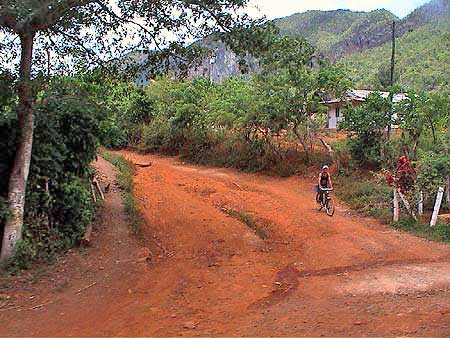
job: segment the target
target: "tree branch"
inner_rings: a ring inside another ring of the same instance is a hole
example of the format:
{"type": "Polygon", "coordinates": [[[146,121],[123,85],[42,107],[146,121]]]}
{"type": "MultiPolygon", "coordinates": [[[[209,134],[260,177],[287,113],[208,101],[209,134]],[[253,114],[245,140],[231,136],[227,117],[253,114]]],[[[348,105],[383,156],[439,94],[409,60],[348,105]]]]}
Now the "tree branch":
{"type": "Polygon", "coordinates": [[[96,3],[101,2],[98,0],[68,0],[64,1],[59,1],[45,4],[39,11],[31,15],[25,24],[29,24],[34,32],[46,30],[54,25],[67,13],[71,10],[75,8],[86,6],[92,3],[96,3]]]}
{"type": "Polygon", "coordinates": [[[3,27],[8,28],[16,32],[17,22],[17,21],[14,17],[10,16],[12,15],[0,14],[0,27],[3,27]]]}
{"type": "Polygon", "coordinates": [[[151,37],[151,38],[155,44],[156,48],[161,51],[162,51],[160,47],[159,46],[158,40],[154,32],[150,31],[148,28],[141,24],[137,22],[123,17],[117,14],[106,5],[100,0],[92,0],[94,1],[91,1],[96,3],[106,12],[112,17],[123,23],[133,24],[142,30],[151,37]]]}
{"type": "MultiPolygon", "coordinates": [[[[105,64],[100,58],[97,53],[90,49],[85,46],[83,41],[80,37],[69,34],[61,30],[57,29],[53,30],[59,34],[60,34],[73,41],[82,49],[85,53],[93,58],[94,62],[100,66],[105,66],[105,64]]],[[[51,42],[55,45],[53,41],[51,42]]]]}
{"type": "Polygon", "coordinates": [[[224,24],[217,15],[214,11],[214,10],[203,4],[202,1],[192,1],[192,5],[193,5],[198,7],[209,14],[214,20],[218,26],[224,30],[224,32],[230,33],[233,31],[225,25],[224,24]]]}

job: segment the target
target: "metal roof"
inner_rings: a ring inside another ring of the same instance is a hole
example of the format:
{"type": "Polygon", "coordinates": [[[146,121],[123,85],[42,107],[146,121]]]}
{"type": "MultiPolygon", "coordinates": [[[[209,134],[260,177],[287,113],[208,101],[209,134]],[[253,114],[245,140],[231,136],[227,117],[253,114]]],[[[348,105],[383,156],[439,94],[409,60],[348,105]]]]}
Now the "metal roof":
{"type": "MultiPolygon", "coordinates": [[[[388,98],[389,94],[389,92],[380,91],[362,90],[350,90],[346,95],[345,100],[348,101],[366,101],[368,97],[370,94],[378,92],[383,98],[388,98]]],[[[399,94],[394,94],[393,99],[393,103],[397,103],[407,99],[407,94],[403,93],[397,93],[399,94]]],[[[333,99],[331,100],[327,100],[323,102],[327,104],[338,103],[344,101],[341,99],[333,99]]]]}

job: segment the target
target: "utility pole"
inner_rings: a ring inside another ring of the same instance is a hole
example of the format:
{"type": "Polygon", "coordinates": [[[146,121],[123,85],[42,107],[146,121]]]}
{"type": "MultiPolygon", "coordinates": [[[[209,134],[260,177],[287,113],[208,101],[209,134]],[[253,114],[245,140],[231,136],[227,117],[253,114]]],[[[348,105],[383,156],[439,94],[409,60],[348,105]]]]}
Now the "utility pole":
{"type": "Polygon", "coordinates": [[[51,69],[51,53],[50,48],[47,48],[46,53],[47,51],[47,75],[48,79],[50,77],[51,69]]]}
{"type": "MultiPolygon", "coordinates": [[[[392,103],[394,93],[392,92],[393,90],[394,81],[395,61],[395,29],[396,23],[394,20],[392,23],[392,51],[391,58],[390,79],[390,93],[389,98],[392,103]]],[[[389,123],[388,127],[387,136],[388,140],[389,140],[391,136],[392,122],[392,112],[390,116],[391,117],[389,123]]]]}
{"type": "Polygon", "coordinates": [[[395,62],[395,52],[396,44],[395,37],[396,23],[394,20],[392,23],[392,51],[391,60],[390,79],[390,86],[392,87],[394,84],[394,80],[395,62]]]}

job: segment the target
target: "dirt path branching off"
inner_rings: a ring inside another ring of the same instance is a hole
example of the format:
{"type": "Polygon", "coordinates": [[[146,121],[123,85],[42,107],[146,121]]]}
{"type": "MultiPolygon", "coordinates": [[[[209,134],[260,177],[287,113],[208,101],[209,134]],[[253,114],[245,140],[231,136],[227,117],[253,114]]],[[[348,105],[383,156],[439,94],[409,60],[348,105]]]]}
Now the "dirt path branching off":
{"type": "MultiPolygon", "coordinates": [[[[0,297],[8,297],[16,305],[0,313],[0,335],[79,336],[188,336],[223,335],[266,336],[270,335],[341,336],[450,336],[450,246],[432,242],[390,229],[372,220],[353,215],[340,207],[332,219],[315,209],[311,180],[304,178],[281,179],[240,173],[236,171],[187,165],[173,158],[137,155],[129,152],[119,152],[134,163],[152,163],[151,167],[135,167],[134,191],[143,219],[143,247],[139,245],[129,230],[119,191],[116,187],[106,195],[105,211],[94,233],[94,247],[84,252],[75,251],[62,258],[51,273],[33,284],[17,283],[0,293],[0,297]],[[58,286],[50,285],[53,278],[58,286]]],[[[112,166],[101,160],[97,166],[114,185],[112,166]]]]}

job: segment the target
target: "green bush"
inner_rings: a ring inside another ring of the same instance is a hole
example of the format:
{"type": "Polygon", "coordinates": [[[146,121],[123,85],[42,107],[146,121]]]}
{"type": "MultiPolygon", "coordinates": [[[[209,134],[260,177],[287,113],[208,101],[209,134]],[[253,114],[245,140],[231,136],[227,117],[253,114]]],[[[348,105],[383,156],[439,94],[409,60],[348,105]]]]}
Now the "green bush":
{"type": "Polygon", "coordinates": [[[356,173],[353,173],[348,176],[339,176],[335,178],[336,184],[337,186],[336,193],[339,198],[345,202],[353,209],[379,219],[386,223],[390,222],[392,215],[391,206],[392,194],[392,190],[386,183],[374,178],[361,176],[356,173]]]}
{"type": "Polygon", "coordinates": [[[348,142],[349,148],[352,158],[359,166],[368,168],[379,169],[383,163],[384,155],[382,152],[387,141],[385,130],[391,124],[392,102],[387,98],[383,98],[380,93],[371,93],[366,102],[359,107],[349,106],[344,113],[346,119],[340,124],[341,128],[348,132],[349,136],[348,142]]]}
{"type": "Polygon", "coordinates": [[[142,132],[142,137],[141,141],[137,147],[140,150],[146,152],[160,152],[165,154],[174,155],[178,153],[184,142],[184,139],[182,134],[174,129],[169,120],[159,117],[150,124],[143,127],[142,132]]]}
{"type": "MultiPolygon", "coordinates": [[[[90,164],[95,157],[100,132],[99,121],[102,114],[98,105],[81,95],[66,95],[68,89],[63,86],[55,86],[48,89],[40,98],[35,111],[35,130],[30,171],[27,187],[24,221],[23,240],[16,248],[12,266],[19,269],[28,266],[32,260],[49,260],[57,253],[77,244],[83,236],[85,228],[93,219],[94,211],[89,188],[92,172],[90,164]]],[[[0,142],[0,177],[8,177],[16,146],[18,126],[13,114],[2,114],[0,120],[0,126],[7,126],[0,142]]],[[[0,224],[3,225],[7,214],[6,202],[7,188],[7,179],[0,182],[0,224]]]]}
{"type": "Polygon", "coordinates": [[[446,178],[450,176],[450,154],[437,154],[433,152],[422,153],[418,164],[419,166],[419,173],[418,178],[419,184],[422,190],[430,192],[435,192],[441,186],[445,186],[445,182],[446,178]]]}

